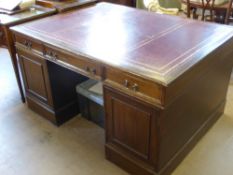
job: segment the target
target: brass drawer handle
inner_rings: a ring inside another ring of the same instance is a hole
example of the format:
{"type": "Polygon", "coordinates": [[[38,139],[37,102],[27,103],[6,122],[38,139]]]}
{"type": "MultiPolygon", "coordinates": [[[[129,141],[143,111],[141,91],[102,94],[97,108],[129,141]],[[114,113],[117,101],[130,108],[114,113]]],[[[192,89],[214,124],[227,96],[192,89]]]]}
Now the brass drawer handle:
{"type": "Polygon", "coordinates": [[[58,55],[54,52],[50,51],[48,51],[44,53],[46,54],[44,55],[48,55],[51,59],[51,60],[56,61],[58,59],[58,55]]]}
{"type": "MultiPolygon", "coordinates": [[[[139,87],[138,84],[134,83],[131,87],[131,89],[134,91],[138,91],[139,87]]],[[[129,88],[130,86],[130,84],[128,80],[126,79],[125,78],[123,85],[127,88],[129,88]]]]}
{"type": "Polygon", "coordinates": [[[124,81],[124,85],[127,89],[129,86],[129,82],[126,78],[124,81]]]}
{"type": "Polygon", "coordinates": [[[28,49],[31,49],[32,48],[32,44],[29,40],[28,45],[28,49]]]}
{"type": "Polygon", "coordinates": [[[94,75],[96,74],[96,70],[97,69],[93,68],[89,70],[91,71],[90,72],[94,75]]]}
{"type": "Polygon", "coordinates": [[[24,44],[27,48],[28,43],[25,39],[23,42],[23,46],[24,44]]]}
{"type": "Polygon", "coordinates": [[[53,53],[52,52],[52,51],[48,51],[47,53],[51,58],[53,53]]]}
{"type": "Polygon", "coordinates": [[[58,55],[54,52],[52,52],[52,58],[55,62],[58,58],[58,55]]]}
{"type": "Polygon", "coordinates": [[[135,83],[132,87],[133,92],[134,91],[138,91],[139,87],[138,84],[135,83]]]}
{"type": "Polygon", "coordinates": [[[26,49],[31,49],[32,47],[32,43],[30,41],[24,40],[23,44],[28,48],[26,49]]]}
{"type": "Polygon", "coordinates": [[[88,72],[90,72],[90,68],[88,66],[84,69],[88,72]]]}
{"type": "Polygon", "coordinates": [[[91,68],[87,66],[85,69],[86,71],[94,75],[96,74],[96,69],[95,68],[91,68]]]}

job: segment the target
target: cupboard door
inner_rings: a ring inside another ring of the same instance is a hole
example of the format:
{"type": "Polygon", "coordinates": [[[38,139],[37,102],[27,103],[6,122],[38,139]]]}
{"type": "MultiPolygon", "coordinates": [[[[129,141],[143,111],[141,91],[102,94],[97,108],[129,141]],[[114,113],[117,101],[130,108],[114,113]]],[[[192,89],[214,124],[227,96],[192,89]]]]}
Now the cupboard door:
{"type": "Polygon", "coordinates": [[[147,163],[155,165],[156,163],[157,141],[157,113],[155,109],[149,105],[146,104],[124,94],[104,86],[105,105],[106,119],[106,146],[114,147],[114,149],[118,149],[118,151],[123,151],[133,156],[137,159],[146,161],[147,163]]]}
{"type": "Polygon", "coordinates": [[[27,53],[21,52],[20,50],[19,55],[19,59],[21,67],[23,74],[25,90],[26,90],[26,95],[30,95],[43,102],[51,106],[52,106],[52,102],[50,86],[46,61],[44,59],[34,55],[27,53]]]}

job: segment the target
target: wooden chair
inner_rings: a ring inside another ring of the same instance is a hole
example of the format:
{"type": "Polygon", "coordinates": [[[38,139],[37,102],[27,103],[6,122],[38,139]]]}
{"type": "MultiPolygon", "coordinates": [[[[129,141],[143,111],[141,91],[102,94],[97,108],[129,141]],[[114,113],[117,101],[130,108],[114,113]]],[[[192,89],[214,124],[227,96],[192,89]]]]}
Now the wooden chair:
{"type": "Polygon", "coordinates": [[[206,21],[213,21],[223,23],[229,24],[229,18],[231,17],[232,11],[232,0],[229,0],[229,2],[224,3],[220,5],[216,5],[215,2],[215,0],[201,0],[201,2],[195,2],[191,0],[182,0],[183,3],[187,5],[187,17],[189,18],[191,18],[191,12],[194,19],[198,18],[197,12],[196,14],[197,9],[201,9],[201,20],[206,21]],[[207,15],[206,12],[209,11],[209,12],[207,15]]]}
{"type": "Polygon", "coordinates": [[[188,0],[187,1],[187,15],[190,19],[191,13],[191,9],[193,12],[193,18],[197,18],[196,10],[198,9],[202,9],[202,11],[201,20],[205,20],[206,18],[205,14],[208,9],[210,11],[210,15],[207,15],[211,17],[210,18],[211,22],[213,19],[213,13],[214,1],[216,0],[202,0],[201,3],[188,0]]]}

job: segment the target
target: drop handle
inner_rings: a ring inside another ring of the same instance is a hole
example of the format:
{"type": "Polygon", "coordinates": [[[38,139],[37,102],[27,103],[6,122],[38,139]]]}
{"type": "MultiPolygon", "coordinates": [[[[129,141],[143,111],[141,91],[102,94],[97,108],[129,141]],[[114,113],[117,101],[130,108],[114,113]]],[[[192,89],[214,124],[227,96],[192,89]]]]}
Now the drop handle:
{"type": "Polygon", "coordinates": [[[51,57],[52,57],[52,52],[51,51],[47,51],[47,53],[46,54],[51,57]]]}
{"type": "Polygon", "coordinates": [[[58,55],[54,52],[53,51],[51,55],[53,60],[56,61],[58,59],[58,55]]]}
{"type": "Polygon", "coordinates": [[[96,74],[96,69],[95,68],[91,68],[87,66],[85,69],[86,69],[86,71],[94,75],[96,74]]]}
{"type": "Polygon", "coordinates": [[[129,82],[126,78],[126,80],[124,80],[124,85],[127,89],[129,85],[129,82]]]}
{"type": "Polygon", "coordinates": [[[88,72],[90,72],[90,68],[88,66],[84,69],[88,72]]]}
{"type": "Polygon", "coordinates": [[[138,83],[137,85],[136,83],[132,85],[132,90],[134,91],[138,91],[139,88],[138,83]]]}
{"type": "Polygon", "coordinates": [[[23,43],[27,48],[28,44],[28,43],[25,39],[23,43]]]}
{"type": "Polygon", "coordinates": [[[32,46],[32,43],[26,40],[24,40],[23,45],[25,45],[29,50],[32,46]]]}
{"type": "Polygon", "coordinates": [[[44,54],[49,56],[51,60],[56,61],[58,59],[58,55],[54,52],[50,51],[46,51],[48,52],[44,52],[46,53],[44,54]]]}
{"type": "Polygon", "coordinates": [[[93,68],[89,70],[91,71],[90,72],[95,75],[96,74],[96,70],[97,69],[93,68]]]}
{"type": "Polygon", "coordinates": [[[29,49],[31,49],[32,45],[32,43],[26,40],[24,40],[23,44],[29,49]]]}
{"type": "Polygon", "coordinates": [[[32,43],[30,42],[29,41],[27,46],[30,50],[32,47],[32,43]]]}

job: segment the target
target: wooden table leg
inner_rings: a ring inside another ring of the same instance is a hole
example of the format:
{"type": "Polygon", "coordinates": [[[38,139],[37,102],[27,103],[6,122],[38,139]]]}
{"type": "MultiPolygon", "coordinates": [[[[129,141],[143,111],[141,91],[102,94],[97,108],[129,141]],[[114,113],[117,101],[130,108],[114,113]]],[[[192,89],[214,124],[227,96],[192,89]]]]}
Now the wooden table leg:
{"type": "Polygon", "coordinates": [[[14,45],[14,41],[11,33],[9,29],[9,27],[5,26],[3,26],[4,33],[6,38],[6,42],[11,59],[15,74],[16,78],[20,93],[22,102],[24,103],[25,102],[25,98],[23,89],[20,77],[20,75],[17,59],[16,54],[16,50],[14,45]]]}
{"type": "Polygon", "coordinates": [[[233,0],[229,0],[229,2],[226,14],[225,18],[225,22],[224,20],[225,24],[229,24],[229,19],[231,16],[232,9],[233,1],[233,0]]]}

